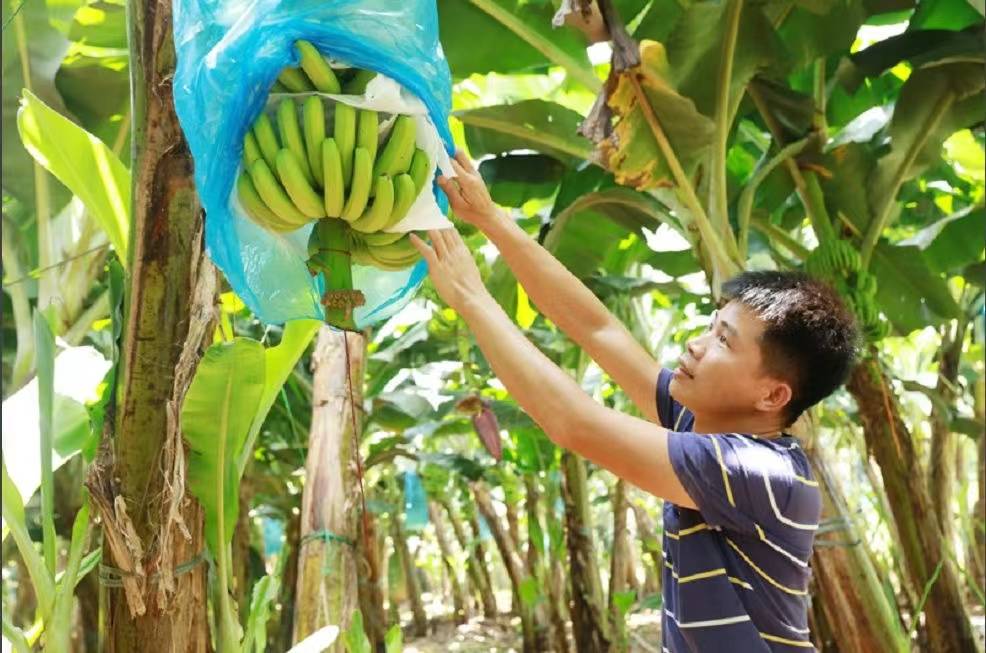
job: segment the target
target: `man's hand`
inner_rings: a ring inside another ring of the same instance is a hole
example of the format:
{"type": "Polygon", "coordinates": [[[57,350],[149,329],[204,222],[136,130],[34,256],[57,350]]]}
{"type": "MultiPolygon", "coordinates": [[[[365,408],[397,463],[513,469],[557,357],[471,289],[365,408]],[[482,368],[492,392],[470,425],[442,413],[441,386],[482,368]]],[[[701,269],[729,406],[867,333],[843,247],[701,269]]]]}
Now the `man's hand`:
{"type": "Polygon", "coordinates": [[[456,173],[456,177],[438,176],[438,184],[447,195],[452,209],[458,218],[484,231],[497,220],[501,218],[500,211],[493,202],[484,181],[462,150],[456,152],[455,158],[451,159],[451,164],[456,173]]]}
{"type": "Polygon", "coordinates": [[[411,241],[428,263],[429,274],[438,293],[449,306],[460,312],[467,303],[488,294],[473,256],[457,231],[453,228],[428,231],[431,242],[431,247],[413,233],[410,237],[411,241]]]}

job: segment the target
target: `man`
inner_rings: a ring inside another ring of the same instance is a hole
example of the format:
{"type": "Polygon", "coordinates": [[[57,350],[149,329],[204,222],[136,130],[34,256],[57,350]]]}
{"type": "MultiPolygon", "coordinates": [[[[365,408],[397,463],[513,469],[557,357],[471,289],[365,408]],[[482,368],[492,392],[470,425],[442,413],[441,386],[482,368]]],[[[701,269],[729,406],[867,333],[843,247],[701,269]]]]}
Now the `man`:
{"type": "Polygon", "coordinates": [[[526,339],[486,290],[472,256],[455,229],[430,232],[431,246],[411,237],[427,262],[435,289],[469,326],[496,375],[519,404],[555,443],[580,455],[633,484],[664,499],[664,650],[674,653],[790,651],[811,649],[807,620],[809,561],[822,502],[808,462],[796,439],[784,432],[803,411],[825,398],[845,381],[855,354],[857,335],[852,316],[830,287],[796,273],[745,273],[724,284],[725,302],[707,332],[689,342],[676,370],[663,369],[586,287],[493,204],[480,176],[461,152],[452,163],[457,177],[438,179],[458,217],[478,227],[491,240],[537,307],[605,370],[651,422],[601,406],[526,339]]]}

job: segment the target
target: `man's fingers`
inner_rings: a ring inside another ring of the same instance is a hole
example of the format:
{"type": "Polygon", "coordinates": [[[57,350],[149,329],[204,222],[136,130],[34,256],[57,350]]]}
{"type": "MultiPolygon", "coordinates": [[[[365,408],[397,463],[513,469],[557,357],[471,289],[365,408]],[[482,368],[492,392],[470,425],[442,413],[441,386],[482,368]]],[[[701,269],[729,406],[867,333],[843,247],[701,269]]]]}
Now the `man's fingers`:
{"type": "Polygon", "coordinates": [[[458,184],[454,178],[443,176],[437,177],[437,182],[439,186],[447,195],[458,194],[460,190],[458,184]]]}
{"type": "Polygon", "coordinates": [[[476,170],[469,158],[463,150],[458,150],[453,160],[453,165],[457,162],[465,171],[475,174],[476,170]]]}
{"type": "Polygon", "coordinates": [[[431,246],[434,250],[437,260],[444,260],[447,252],[444,243],[442,239],[440,230],[429,230],[428,232],[431,242],[431,246]]]}
{"type": "Polygon", "coordinates": [[[455,159],[451,159],[450,162],[453,169],[456,173],[456,175],[460,177],[464,177],[467,173],[466,169],[455,159]]]}
{"type": "Polygon", "coordinates": [[[456,230],[447,228],[445,229],[437,230],[435,233],[438,240],[440,241],[443,254],[443,258],[448,257],[454,250],[454,245],[451,234],[456,230]]]}
{"type": "Polygon", "coordinates": [[[437,263],[434,250],[417,235],[412,232],[409,237],[411,243],[425,259],[428,264],[430,269],[437,263]]]}

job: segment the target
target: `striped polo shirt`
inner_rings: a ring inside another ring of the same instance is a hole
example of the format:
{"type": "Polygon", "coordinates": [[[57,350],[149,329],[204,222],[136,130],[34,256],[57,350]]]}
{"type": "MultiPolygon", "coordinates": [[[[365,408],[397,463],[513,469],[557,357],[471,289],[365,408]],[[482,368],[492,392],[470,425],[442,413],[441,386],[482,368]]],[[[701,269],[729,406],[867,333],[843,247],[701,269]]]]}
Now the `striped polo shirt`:
{"type": "Polygon", "coordinates": [[[735,653],[813,651],[808,626],[810,554],[821,511],[821,497],[806,456],[792,435],[765,440],[741,433],[697,434],[691,431],[695,417],[670,396],[671,371],[663,369],[658,379],[657,404],[661,424],[670,430],[668,446],[671,465],[699,510],[686,509],[664,501],[663,646],[668,653],[735,653]]]}

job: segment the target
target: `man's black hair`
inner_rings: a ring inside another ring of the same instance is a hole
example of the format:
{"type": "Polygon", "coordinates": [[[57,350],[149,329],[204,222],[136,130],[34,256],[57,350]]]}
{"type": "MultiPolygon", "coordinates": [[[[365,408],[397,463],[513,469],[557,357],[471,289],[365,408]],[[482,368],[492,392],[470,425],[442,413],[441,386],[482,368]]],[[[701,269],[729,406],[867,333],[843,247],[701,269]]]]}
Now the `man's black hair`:
{"type": "Polygon", "coordinates": [[[791,384],[792,396],[785,411],[789,424],[793,423],[803,412],[829,395],[845,382],[855,361],[859,339],[855,318],[835,290],[824,282],[800,272],[757,271],[742,273],[723,284],[723,298],[727,301],[737,301],[754,312],[766,325],[760,340],[765,373],[791,384]]]}

